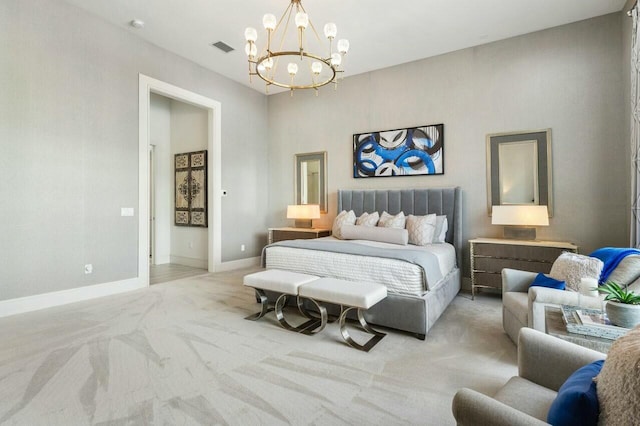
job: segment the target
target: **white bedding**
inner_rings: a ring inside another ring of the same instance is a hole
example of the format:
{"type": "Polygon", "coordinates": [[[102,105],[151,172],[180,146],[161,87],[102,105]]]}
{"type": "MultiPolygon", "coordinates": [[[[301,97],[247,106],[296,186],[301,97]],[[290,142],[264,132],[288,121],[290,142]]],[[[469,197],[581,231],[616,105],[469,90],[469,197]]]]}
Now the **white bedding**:
{"type": "MultiPolygon", "coordinates": [[[[329,276],[354,281],[367,281],[380,283],[387,286],[388,292],[393,293],[411,295],[422,295],[426,292],[422,269],[417,265],[400,260],[321,251],[286,247],[273,246],[267,247],[266,262],[266,267],[296,271],[321,276],[329,276]]],[[[437,258],[441,274],[445,278],[456,266],[455,248],[450,244],[446,243],[432,244],[425,246],[410,245],[406,246],[365,240],[348,240],[352,243],[379,247],[391,250],[400,250],[409,248],[413,250],[423,250],[433,253],[437,258]]],[[[427,283],[429,290],[437,287],[440,283],[427,283]]],[[[332,237],[324,237],[332,241],[343,241],[332,237]]]]}

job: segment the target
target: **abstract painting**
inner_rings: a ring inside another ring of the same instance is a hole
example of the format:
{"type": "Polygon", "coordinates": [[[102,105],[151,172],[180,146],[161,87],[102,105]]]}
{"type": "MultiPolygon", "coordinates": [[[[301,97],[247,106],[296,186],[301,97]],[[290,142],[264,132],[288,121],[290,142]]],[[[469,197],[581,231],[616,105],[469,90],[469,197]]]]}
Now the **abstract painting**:
{"type": "Polygon", "coordinates": [[[175,225],[180,226],[207,227],[207,150],[194,152],[177,154],[175,156],[175,225]]]}
{"type": "Polygon", "coordinates": [[[357,134],[353,134],[353,178],[428,175],[437,175],[444,174],[443,146],[444,140],[444,124],[436,124],[410,128],[357,134]]]}

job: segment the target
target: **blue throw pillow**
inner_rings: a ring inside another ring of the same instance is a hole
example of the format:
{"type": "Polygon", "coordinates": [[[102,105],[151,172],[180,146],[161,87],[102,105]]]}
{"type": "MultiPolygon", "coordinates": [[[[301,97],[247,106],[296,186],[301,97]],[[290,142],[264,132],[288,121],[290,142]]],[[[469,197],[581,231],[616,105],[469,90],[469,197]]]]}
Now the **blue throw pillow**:
{"type": "Polygon", "coordinates": [[[596,390],[596,384],[593,379],[599,374],[603,366],[604,360],[600,360],[587,365],[574,372],[560,388],[556,398],[552,404],[548,413],[547,422],[554,426],[596,426],[599,414],[599,407],[596,390]]]}
{"type": "Polygon", "coordinates": [[[538,274],[530,286],[537,286],[551,288],[561,290],[565,290],[566,285],[564,281],[557,280],[553,278],[547,276],[539,272],[538,274]]]}

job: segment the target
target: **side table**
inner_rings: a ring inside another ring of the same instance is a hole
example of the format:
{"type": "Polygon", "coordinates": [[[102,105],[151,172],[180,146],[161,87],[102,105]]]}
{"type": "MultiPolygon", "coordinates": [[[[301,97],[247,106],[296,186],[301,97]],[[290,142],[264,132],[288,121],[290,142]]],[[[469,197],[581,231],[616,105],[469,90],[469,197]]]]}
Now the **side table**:
{"type": "Polygon", "coordinates": [[[614,341],[614,340],[568,332],[564,323],[561,308],[553,306],[545,306],[545,332],[550,335],[575,344],[604,353],[607,353],[614,341]]]}
{"type": "Polygon", "coordinates": [[[306,228],[284,227],[280,228],[268,228],[268,244],[280,241],[298,239],[312,239],[329,236],[331,235],[331,229],[315,228],[306,228]]]}

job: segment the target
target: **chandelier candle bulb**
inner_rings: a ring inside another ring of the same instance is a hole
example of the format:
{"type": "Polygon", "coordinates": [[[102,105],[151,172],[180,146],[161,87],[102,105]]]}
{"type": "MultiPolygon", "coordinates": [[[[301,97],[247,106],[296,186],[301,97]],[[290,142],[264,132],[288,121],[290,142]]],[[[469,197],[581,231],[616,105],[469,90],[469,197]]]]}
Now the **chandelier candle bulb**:
{"type": "Polygon", "coordinates": [[[257,31],[256,29],[251,27],[247,27],[245,30],[245,37],[246,41],[254,43],[257,39],[257,31]]]}
{"type": "Polygon", "coordinates": [[[266,30],[271,31],[275,30],[277,21],[275,15],[271,14],[265,14],[263,17],[263,25],[266,30]]]}
{"type": "Polygon", "coordinates": [[[341,55],[338,53],[333,53],[331,56],[331,64],[337,67],[339,67],[342,61],[341,55]]]}
{"type": "Polygon", "coordinates": [[[313,62],[312,67],[312,72],[317,75],[322,71],[322,64],[319,62],[313,62]]]}
{"type": "Polygon", "coordinates": [[[289,73],[291,76],[295,76],[298,71],[298,67],[297,64],[293,63],[289,63],[287,69],[289,73]]]}
{"type": "Polygon", "coordinates": [[[349,48],[349,41],[345,39],[340,39],[337,44],[337,47],[340,54],[344,55],[348,52],[349,48]]]}
{"type": "Polygon", "coordinates": [[[303,12],[297,12],[295,16],[295,20],[296,26],[300,29],[306,29],[307,26],[309,22],[309,19],[307,14],[303,12]]]}
{"type": "Polygon", "coordinates": [[[324,33],[327,38],[331,40],[336,37],[337,33],[337,27],[335,23],[326,23],[324,27],[324,33]]]}

